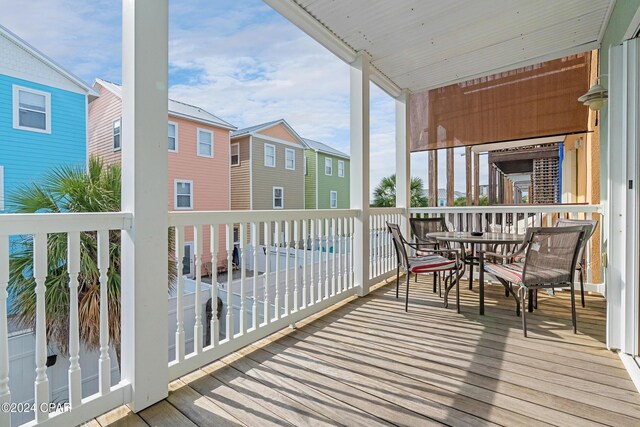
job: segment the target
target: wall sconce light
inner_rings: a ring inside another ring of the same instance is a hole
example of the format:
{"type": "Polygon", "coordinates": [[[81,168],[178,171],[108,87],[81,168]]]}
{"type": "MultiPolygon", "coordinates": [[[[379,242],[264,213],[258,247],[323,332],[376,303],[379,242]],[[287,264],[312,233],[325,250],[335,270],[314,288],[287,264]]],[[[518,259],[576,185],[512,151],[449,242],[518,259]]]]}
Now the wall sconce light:
{"type": "Polygon", "coordinates": [[[596,78],[596,82],[585,94],[578,98],[578,101],[589,107],[592,111],[599,111],[607,100],[608,98],[608,92],[599,82],[602,76],[596,78]]]}

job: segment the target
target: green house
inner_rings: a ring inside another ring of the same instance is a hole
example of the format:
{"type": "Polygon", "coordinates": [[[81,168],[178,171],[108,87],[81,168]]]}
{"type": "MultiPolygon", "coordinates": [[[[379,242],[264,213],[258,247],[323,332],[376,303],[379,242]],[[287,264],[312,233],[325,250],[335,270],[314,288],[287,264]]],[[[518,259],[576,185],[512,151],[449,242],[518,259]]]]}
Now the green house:
{"type": "Polygon", "coordinates": [[[305,162],[304,166],[305,182],[305,209],[348,209],[350,205],[350,160],[349,156],[323,143],[308,139],[303,139],[308,147],[305,151],[305,162]]]}

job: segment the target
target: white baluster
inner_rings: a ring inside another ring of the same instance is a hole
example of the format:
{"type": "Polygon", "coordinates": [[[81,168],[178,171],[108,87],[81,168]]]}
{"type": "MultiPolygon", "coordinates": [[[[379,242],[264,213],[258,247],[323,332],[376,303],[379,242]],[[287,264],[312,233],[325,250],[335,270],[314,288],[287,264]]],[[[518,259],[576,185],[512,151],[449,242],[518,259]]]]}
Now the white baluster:
{"type": "Polygon", "coordinates": [[[48,265],[47,258],[47,234],[37,234],[33,236],[34,258],[33,262],[34,266],[33,274],[36,284],[35,288],[36,300],[36,350],[35,354],[36,364],[35,395],[36,422],[39,423],[48,419],[48,412],[44,409],[49,402],[49,384],[46,370],[47,348],[45,303],[46,281],[48,265]]]}
{"type": "Polygon", "coordinates": [[[213,347],[217,347],[219,342],[218,299],[218,263],[219,241],[219,225],[210,225],[210,248],[212,268],[212,283],[211,290],[212,316],[210,320],[210,342],[213,347]]]}
{"type": "Polygon", "coordinates": [[[240,290],[240,307],[239,330],[242,335],[245,335],[247,331],[247,317],[245,299],[246,301],[246,291],[245,287],[246,277],[246,269],[245,265],[246,261],[245,255],[246,249],[246,223],[242,222],[240,225],[240,243],[239,247],[240,255],[240,269],[241,273],[240,290]]]}
{"type": "Polygon", "coordinates": [[[332,247],[331,253],[332,257],[331,274],[331,294],[332,296],[336,295],[336,254],[337,250],[336,243],[336,222],[335,218],[331,218],[331,236],[332,242],[331,249],[332,247]]]}
{"type": "Polygon", "coordinates": [[[354,249],[353,251],[354,242],[355,218],[350,218],[350,233],[349,256],[349,280],[350,284],[349,288],[353,288],[355,283],[354,274],[355,276],[353,265],[354,267],[354,249]]]}
{"type": "Polygon", "coordinates": [[[270,260],[271,232],[271,222],[267,220],[264,224],[265,255],[265,279],[263,285],[264,307],[264,314],[265,324],[269,324],[271,322],[270,303],[269,297],[270,291],[269,287],[270,283],[270,260]]]}
{"type": "Polygon", "coordinates": [[[286,219],[285,224],[285,247],[286,251],[285,266],[285,272],[284,295],[284,316],[288,316],[290,313],[290,300],[289,296],[290,276],[290,244],[291,236],[290,225],[290,221],[286,219]]]}
{"type": "Polygon", "coordinates": [[[323,268],[322,256],[323,252],[323,242],[322,235],[323,237],[322,228],[322,220],[318,218],[317,223],[317,235],[319,244],[318,245],[318,271],[317,294],[316,301],[319,302],[322,300],[323,268]]]}
{"type": "Polygon", "coordinates": [[[275,225],[275,246],[276,250],[275,269],[275,289],[274,302],[275,320],[280,319],[281,315],[280,286],[281,288],[280,279],[280,275],[281,241],[280,232],[281,222],[276,220],[275,225]]]}
{"type": "Polygon", "coordinates": [[[316,223],[315,219],[309,220],[310,228],[310,237],[311,247],[310,254],[311,258],[310,267],[310,271],[308,305],[313,305],[315,302],[315,227],[316,223]]]}
{"type": "Polygon", "coordinates": [[[349,228],[349,218],[342,218],[343,226],[343,237],[342,241],[343,245],[342,262],[342,277],[343,289],[346,290],[349,288],[348,269],[348,260],[349,252],[348,248],[349,228]]]}
{"type": "Polygon", "coordinates": [[[259,231],[259,223],[251,222],[251,244],[253,248],[253,292],[252,321],[252,326],[253,330],[257,330],[258,326],[258,257],[258,246],[259,240],[258,235],[259,231]]]}
{"type": "Polygon", "coordinates": [[[225,224],[226,238],[227,260],[227,304],[226,327],[226,337],[228,341],[232,340],[234,337],[235,330],[233,322],[233,288],[232,290],[233,282],[233,249],[234,245],[233,238],[233,229],[231,224],[225,224]]]}
{"type": "Polygon", "coordinates": [[[325,264],[324,287],[324,299],[328,298],[330,295],[329,283],[331,279],[330,274],[330,240],[329,219],[325,217],[324,224],[324,228],[325,250],[325,264]]]}
{"type": "Polygon", "coordinates": [[[184,261],[184,228],[180,226],[174,227],[175,233],[175,247],[177,282],[176,308],[175,357],[178,362],[183,361],[185,356],[185,344],[184,321],[184,279],[183,275],[184,261]]]}
{"type": "Polygon", "coordinates": [[[300,239],[299,231],[300,221],[295,219],[294,226],[294,249],[295,253],[294,258],[294,269],[295,273],[294,278],[294,296],[293,294],[294,302],[294,310],[296,313],[299,309],[299,285],[300,287],[299,278],[299,263],[300,239]]]}
{"type": "Polygon", "coordinates": [[[99,369],[99,390],[102,395],[109,393],[111,386],[111,362],[109,352],[109,326],[108,273],[110,264],[109,251],[110,247],[109,234],[109,230],[100,230],[97,232],[98,252],[97,258],[98,264],[100,288],[100,346],[99,369]]]}
{"type": "Polygon", "coordinates": [[[305,219],[302,223],[303,229],[302,235],[303,241],[302,240],[303,254],[303,263],[302,280],[301,284],[302,288],[302,301],[301,308],[303,309],[307,307],[308,303],[308,288],[309,282],[307,278],[307,254],[308,250],[307,246],[309,233],[308,232],[308,227],[309,221],[305,219]]]}
{"type": "MultiPolygon", "coordinates": [[[[9,385],[9,364],[8,341],[7,310],[7,304],[8,294],[7,290],[9,278],[9,241],[8,236],[1,235],[0,238],[0,405],[5,405],[11,403],[11,395],[9,385]]],[[[11,411],[0,411],[0,426],[11,426],[11,411]]]]}
{"type": "Polygon", "coordinates": [[[69,366],[68,373],[69,395],[69,402],[72,410],[81,405],[82,395],[82,383],[81,370],[79,362],[79,345],[78,292],[78,276],[80,272],[80,232],[69,232],[67,238],[67,269],[69,276],[69,284],[70,296],[69,305],[70,309],[69,314],[69,366]]]}
{"type": "Polygon", "coordinates": [[[202,225],[194,226],[194,249],[196,279],[195,302],[194,345],[194,350],[195,354],[199,354],[202,352],[203,344],[202,319],[201,288],[201,275],[202,265],[203,243],[203,230],[202,225]]]}
{"type": "MultiPolygon", "coordinates": [[[[340,293],[343,291],[343,281],[342,268],[343,264],[342,259],[342,238],[343,218],[341,217],[337,219],[337,234],[338,238],[337,249],[338,256],[337,275],[337,292],[340,293]]],[[[336,251],[336,247],[334,245],[334,251],[336,251]]]]}

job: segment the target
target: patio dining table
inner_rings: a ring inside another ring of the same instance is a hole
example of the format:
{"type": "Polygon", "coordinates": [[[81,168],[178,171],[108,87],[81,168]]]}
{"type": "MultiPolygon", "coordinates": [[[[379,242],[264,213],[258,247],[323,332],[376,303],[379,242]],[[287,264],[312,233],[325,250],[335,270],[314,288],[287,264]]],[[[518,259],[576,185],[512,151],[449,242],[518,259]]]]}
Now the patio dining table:
{"type": "MultiPolygon", "coordinates": [[[[473,280],[473,266],[476,259],[475,254],[477,245],[498,245],[503,244],[508,245],[521,244],[524,240],[525,236],[522,234],[502,233],[496,232],[485,232],[480,235],[474,235],[469,232],[457,232],[437,232],[429,233],[429,238],[432,238],[439,242],[449,242],[458,243],[462,245],[466,244],[471,246],[471,251],[470,262],[466,263],[470,266],[470,287],[473,280]]],[[[477,260],[479,267],[479,313],[484,316],[484,269],[483,256],[477,260]]],[[[453,285],[450,285],[445,291],[445,301],[449,291],[453,285]]]]}

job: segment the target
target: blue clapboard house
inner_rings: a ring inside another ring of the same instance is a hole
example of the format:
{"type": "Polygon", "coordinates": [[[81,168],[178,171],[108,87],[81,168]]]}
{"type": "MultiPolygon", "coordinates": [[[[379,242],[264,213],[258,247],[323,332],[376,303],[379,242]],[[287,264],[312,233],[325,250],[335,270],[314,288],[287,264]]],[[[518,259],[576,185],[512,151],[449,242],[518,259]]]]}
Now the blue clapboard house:
{"type": "Polygon", "coordinates": [[[23,184],[27,184],[38,180],[48,171],[59,165],[85,165],[87,160],[87,108],[89,100],[98,95],[80,79],[64,69],[4,27],[0,26],[0,214],[12,211],[6,198],[23,184]]]}

